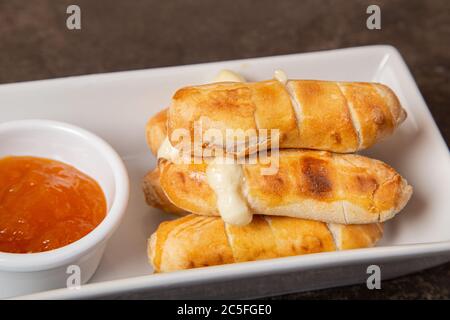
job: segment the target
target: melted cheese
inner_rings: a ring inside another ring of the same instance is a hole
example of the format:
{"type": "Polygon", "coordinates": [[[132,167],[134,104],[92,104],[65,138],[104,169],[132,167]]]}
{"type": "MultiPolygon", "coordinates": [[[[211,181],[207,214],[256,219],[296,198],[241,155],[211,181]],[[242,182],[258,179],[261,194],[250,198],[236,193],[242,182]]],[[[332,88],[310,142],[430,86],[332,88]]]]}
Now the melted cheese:
{"type": "Polygon", "coordinates": [[[287,74],[282,70],[280,70],[278,69],[274,71],[274,78],[283,84],[286,84],[288,80],[287,74]]]}
{"type": "Polygon", "coordinates": [[[240,75],[230,70],[222,69],[219,73],[215,78],[213,81],[214,82],[245,82],[246,80],[240,75]]]}
{"type": "MultiPolygon", "coordinates": [[[[217,206],[222,219],[227,223],[234,225],[245,225],[251,222],[252,216],[245,201],[240,193],[240,186],[243,175],[241,166],[237,164],[226,164],[224,159],[219,158],[210,163],[206,171],[206,175],[208,183],[215,193],[217,200],[217,206]]],[[[223,69],[216,77],[213,82],[247,82],[241,75],[230,70],[223,69]]]]}
{"type": "Polygon", "coordinates": [[[241,166],[237,164],[226,164],[223,159],[216,159],[207,166],[206,175],[208,183],[215,193],[217,200],[217,207],[222,218],[226,223],[234,225],[245,225],[251,222],[252,218],[252,214],[249,210],[247,205],[240,192],[240,188],[243,176],[243,174],[241,166]]]}
{"type": "Polygon", "coordinates": [[[170,161],[175,163],[179,157],[180,151],[171,145],[171,144],[168,138],[166,137],[163,142],[159,148],[157,153],[157,157],[158,159],[163,158],[170,161]]]}

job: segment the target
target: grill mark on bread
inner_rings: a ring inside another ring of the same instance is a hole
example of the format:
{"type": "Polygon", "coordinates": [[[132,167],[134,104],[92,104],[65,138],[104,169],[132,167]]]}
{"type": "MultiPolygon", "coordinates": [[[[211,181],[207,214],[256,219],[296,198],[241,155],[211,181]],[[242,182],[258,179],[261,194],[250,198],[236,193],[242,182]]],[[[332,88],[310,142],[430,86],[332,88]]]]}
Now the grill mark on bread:
{"type": "Polygon", "coordinates": [[[275,194],[279,196],[281,196],[285,189],[284,186],[285,184],[283,179],[281,175],[280,175],[278,171],[276,174],[272,175],[262,175],[261,177],[264,181],[264,187],[267,191],[267,192],[275,194]]]}
{"type": "MultiPolygon", "coordinates": [[[[203,219],[197,218],[199,220],[197,221],[184,226],[184,228],[180,228],[177,233],[172,236],[174,237],[178,237],[182,234],[184,233],[188,233],[196,232],[196,230],[208,229],[208,225],[214,224],[217,220],[215,218],[209,217],[203,217],[203,219]]],[[[196,261],[192,259],[192,256],[191,259],[187,261],[189,268],[193,268],[197,267],[208,266],[208,264],[201,261],[196,261]]],[[[216,261],[218,263],[213,263],[216,264],[220,264],[224,260],[222,254],[217,254],[219,255],[215,255],[216,261]]],[[[188,255],[189,258],[192,255],[188,255]]]]}
{"type": "Polygon", "coordinates": [[[179,227],[175,228],[169,236],[173,236],[176,237],[180,235],[180,234],[184,232],[188,229],[193,226],[197,227],[196,228],[206,224],[205,221],[205,220],[209,218],[205,216],[202,216],[202,219],[197,219],[199,220],[194,219],[193,221],[188,221],[188,222],[178,226],[179,227]]]}
{"type": "Polygon", "coordinates": [[[277,246],[273,237],[268,236],[269,227],[266,221],[259,216],[255,216],[251,223],[245,226],[236,226],[228,225],[230,233],[237,239],[233,241],[236,262],[258,260],[276,257],[277,246]]]}
{"type": "Polygon", "coordinates": [[[160,244],[156,247],[149,246],[149,259],[156,272],[166,272],[192,268],[217,265],[235,262],[250,261],[322,252],[373,246],[381,237],[382,225],[350,225],[326,224],[321,222],[283,217],[261,217],[257,216],[250,226],[238,227],[229,226],[231,234],[235,237],[235,241],[230,244],[223,231],[228,226],[218,217],[203,219],[195,214],[161,224],[151,238],[160,244]],[[181,228],[180,224],[190,225],[180,234],[176,236],[170,231],[181,228]],[[163,262],[158,266],[155,256],[160,255],[164,246],[163,262]],[[167,233],[171,234],[170,239],[161,238],[167,233]],[[209,222],[202,225],[196,224],[199,220],[209,222]],[[233,257],[233,250],[236,250],[237,258],[233,257]]]}
{"type": "MultiPolygon", "coordinates": [[[[367,208],[368,211],[372,213],[377,210],[376,203],[375,205],[374,195],[380,186],[377,180],[370,174],[364,175],[360,174],[356,174],[353,178],[356,180],[357,189],[365,193],[366,194],[370,194],[370,197],[367,197],[370,199],[371,207],[367,208]]],[[[352,155],[348,155],[340,158],[352,168],[359,168],[360,166],[354,164],[351,159],[352,155]]],[[[347,210],[347,205],[345,200],[342,201],[342,206],[344,214],[345,223],[348,224],[349,222],[347,210]]],[[[377,215],[377,222],[381,221],[380,220],[380,214],[377,215]]]]}
{"type": "Polygon", "coordinates": [[[237,112],[239,116],[245,117],[247,114],[255,112],[255,106],[247,101],[251,101],[251,89],[243,86],[244,87],[232,88],[234,89],[229,88],[214,90],[210,91],[208,95],[209,100],[208,103],[212,106],[217,109],[223,109],[228,112],[233,113],[237,112]]]}
{"type": "Polygon", "coordinates": [[[195,223],[195,216],[189,215],[174,221],[166,221],[160,224],[161,225],[157,228],[161,230],[157,235],[155,241],[155,250],[153,262],[154,262],[155,269],[159,269],[163,263],[163,258],[166,246],[168,242],[167,240],[176,233],[179,228],[183,228],[183,225],[186,223],[190,224],[195,223]],[[173,229],[166,230],[170,224],[173,229]]]}
{"type": "Polygon", "coordinates": [[[323,198],[332,191],[333,187],[332,183],[329,178],[329,173],[326,167],[327,161],[311,157],[304,157],[301,161],[301,168],[303,176],[306,180],[306,185],[308,189],[309,193],[320,198],[323,198]]]}
{"type": "MultiPolygon", "coordinates": [[[[275,215],[279,208],[280,214],[300,218],[314,219],[319,217],[327,222],[346,223],[370,223],[390,219],[405,205],[412,191],[410,186],[389,166],[379,161],[352,154],[345,155],[326,152],[299,150],[281,150],[280,155],[280,166],[277,174],[270,176],[261,176],[259,170],[263,165],[259,163],[254,165],[242,165],[244,172],[244,178],[241,182],[241,192],[250,209],[254,214],[275,215]],[[392,180],[394,175],[398,176],[398,181],[392,180]]],[[[163,191],[167,194],[170,201],[180,208],[202,215],[218,215],[217,210],[212,192],[206,183],[201,189],[196,188],[195,183],[187,181],[188,190],[184,192],[176,182],[175,173],[180,170],[186,173],[186,179],[190,179],[189,170],[197,172],[203,170],[201,165],[192,165],[189,169],[181,165],[170,164],[174,169],[162,170],[163,191]]]]}
{"type": "MultiPolygon", "coordinates": [[[[360,175],[356,175],[356,181],[361,191],[366,193],[370,193],[371,207],[367,209],[371,212],[378,212],[377,217],[378,222],[382,222],[382,215],[386,209],[382,210],[379,206],[377,202],[377,192],[380,190],[384,190],[385,185],[389,184],[395,180],[399,180],[402,181],[403,179],[393,168],[386,164],[376,159],[372,159],[375,165],[381,166],[381,170],[385,170],[390,175],[379,182],[374,176],[369,174],[364,176],[360,175]]],[[[393,205],[391,204],[392,209],[390,210],[396,211],[397,204],[401,197],[400,198],[401,189],[397,188],[396,190],[397,194],[394,196],[395,201],[393,205]]],[[[359,166],[353,163],[351,155],[341,158],[351,166],[356,168],[359,166]]]]}
{"type": "MultiPolygon", "coordinates": [[[[324,246],[322,242],[318,237],[310,235],[306,235],[302,237],[300,246],[301,250],[307,254],[313,253],[316,252],[322,252],[324,248],[324,246]]],[[[292,245],[292,249],[293,249],[295,253],[297,251],[297,247],[294,242],[292,245]]]]}
{"type": "MultiPolygon", "coordinates": [[[[186,217],[194,216],[194,220],[189,221],[185,222],[180,225],[176,226],[174,230],[169,234],[168,240],[170,239],[176,243],[177,239],[185,237],[187,234],[191,234],[196,232],[196,230],[204,230],[209,228],[209,225],[216,223],[218,220],[210,217],[202,217],[191,215],[186,217]]],[[[194,252],[190,250],[185,252],[185,261],[183,261],[184,268],[193,268],[205,266],[209,265],[209,263],[205,263],[205,261],[201,259],[198,259],[198,255],[194,252]]],[[[224,258],[220,253],[219,255],[215,255],[215,260],[212,264],[223,262],[224,258]]],[[[171,243],[170,241],[166,241],[166,243],[171,243]]],[[[171,257],[169,255],[168,259],[169,261],[171,257]]]]}
{"type": "Polygon", "coordinates": [[[335,141],[335,143],[340,145],[341,143],[342,145],[342,139],[341,135],[337,132],[333,132],[332,134],[331,132],[331,135],[335,141]]]}
{"type": "Polygon", "coordinates": [[[190,187],[190,184],[194,184],[200,188],[204,185],[208,183],[200,179],[200,173],[196,172],[196,174],[191,174],[190,176],[186,175],[186,173],[182,171],[176,171],[175,174],[175,179],[180,183],[176,183],[179,187],[181,189],[188,191],[190,187]]]}

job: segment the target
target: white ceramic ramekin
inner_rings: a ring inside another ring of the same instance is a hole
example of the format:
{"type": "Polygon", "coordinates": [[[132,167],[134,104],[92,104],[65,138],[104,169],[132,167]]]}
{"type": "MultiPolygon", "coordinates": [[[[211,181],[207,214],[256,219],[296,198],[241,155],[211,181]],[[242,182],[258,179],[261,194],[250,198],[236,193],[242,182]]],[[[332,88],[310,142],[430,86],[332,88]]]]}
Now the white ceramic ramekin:
{"type": "Polygon", "coordinates": [[[89,280],[94,273],[100,261],[107,241],[119,224],[127,206],[129,194],[129,182],[127,172],[121,159],[111,146],[97,136],[81,128],[64,123],[45,120],[19,120],[0,124],[0,158],[9,155],[17,156],[24,155],[49,158],[70,164],[95,179],[101,187],[107,200],[108,210],[106,217],[93,231],[81,239],[64,247],[42,253],[22,254],[0,253],[0,298],[4,298],[46,290],[65,287],[69,284],[77,284],[76,278],[79,269],[81,285],[89,280]]]}

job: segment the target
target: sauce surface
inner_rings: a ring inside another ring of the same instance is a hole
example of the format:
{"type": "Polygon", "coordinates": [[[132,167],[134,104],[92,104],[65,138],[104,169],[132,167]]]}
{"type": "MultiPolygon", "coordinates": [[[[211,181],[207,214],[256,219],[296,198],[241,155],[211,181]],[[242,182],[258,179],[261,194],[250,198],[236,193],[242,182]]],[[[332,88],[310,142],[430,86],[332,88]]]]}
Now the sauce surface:
{"type": "Polygon", "coordinates": [[[52,250],[69,244],[81,238],[90,232],[104,219],[107,209],[106,199],[102,190],[95,180],[71,166],[58,161],[48,159],[24,156],[0,158],[0,252],[19,253],[31,253],[52,250]]]}

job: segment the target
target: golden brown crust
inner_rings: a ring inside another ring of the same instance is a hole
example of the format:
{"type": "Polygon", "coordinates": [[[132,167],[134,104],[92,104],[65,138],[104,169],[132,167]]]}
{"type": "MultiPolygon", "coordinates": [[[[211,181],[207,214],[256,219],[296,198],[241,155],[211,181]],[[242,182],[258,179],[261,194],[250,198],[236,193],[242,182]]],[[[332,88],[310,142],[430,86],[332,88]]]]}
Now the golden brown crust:
{"type": "Polygon", "coordinates": [[[256,108],[252,100],[252,95],[251,88],[246,84],[242,83],[226,82],[192,87],[188,87],[178,90],[173,97],[168,116],[168,136],[172,145],[176,146],[180,141],[173,140],[175,130],[180,128],[188,130],[192,142],[195,141],[205,140],[204,132],[209,129],[217,129],[221,131],[224,138],[226,129],[238,129],[242,130],[255,129],[256,125],[254,115],[256,108]],[[200,126],[200,130],[194,130],[195,125],[200,126]]]}
{"type": "Polygon", "coordinates": [[[381,226],[376,225],[354,226],[335,225],[335,229],[344,240],[337,247],[332,233],[325,223],[314,221],[285,217],[268,217],[256,216],[250,225],[243,227],[238,227],[227,225],[218,217],[205,217],[194,215],[189,215],[179,219],[162,223],[149,241],[148,253],[150,262],[156,272],[167,272],[192,268],[266,259],[354,248],[371,247],[382,237],[381,226]]]}
{"type": "Polygon", "coordinates": [[[161,187],[169,200],[178,207],[189,212],[198,213],[202,215],[218,215],[216,204],[216,196],[208,184],[205,176],[206,164],[174,164],[164,159],[159,161],[161,187]]]}
{"type": "Polygon", "coordinates": [[[255,111],[254,115],[255,119],[256,129],[278,129],[280,133],[280,143],[283,148],[295,148],[300,137],[296,118],[289,94],[284,85],[274,79],[270,81],[256,82],[251,85],[252,91],[252,101],[255,107],[255,111]]]}
{"type": "MultiPolygon", "coordinates": [[[[412,187],[393,169],[380,161],[353,154],[334,154],[329,152],[298,150],[281,150],[279,158],[279,167],[277,173],[270,175],[261,175],[261,169],[267,165],[257,164],[242,164],[244,175],[241,187],[251,211],[255,214],[288,216],[316,220],[333,223],[359,224],[381,222],[391,218],[405,206],[412,193],[412,187]]],[[[216,203],[216,196],[208,184],[205,175],[207,164],[174,164],[164,160],[160,163],[161,175],[161,186],[172,203],[187,211],[202,215],[219,215],[216,203]]]]}
{"type": "Polygon", "coordinates": [[[181,215],[186,215],[188,212],[179,208],[172,204],[165,194],[162,188],[159,180],[160,178],[160,172],[158,167],[148,173],[143,179],[142,186],[145,198],[148,205],[156,208],[161,209],[167,212],[176,214],[181,215]]]}
{"type": "MultiPolygon", "coordinates": [[[[175,147],[179,141],[172,140],[172,134],[178,128],[187,129],[192,141],[203,138],[204,148],[223,147],[222,143],[205,138],[205,130],[216,129],[225,137],[227,129],[251,130],[266,129],[280,129],[280,148],[306,148],[345,153],[359,150],[369,147],[384,137],[390,135],[397,126],[405,119],[406,115],[394,93],[386,86],[375,83],[339,82],[308,80],[290,80],[286,86],[275,80],[253,83],[220,83],[189,87],[178,90],[174,96],[168,114],[168,127],[169,139],[175,147]],[[194,130],[194,125],[198,126],[199,130],[194,130]]],[[[266,142],[260,140],[260,145],[266,142]]]]}
{"type": "Polygon", "coordinates": [[[301,144],[303,148],[326,150],[331,150],[335,152],[351,152],[359,149],[359,144],[358,135],[353,123],[350,112],[348,109],[346,100],[335,82],[306,80],[298,80],[296,81],[290,81],[288,85],[293,95],[297,102],[299,110],[301,144]]]}
{"type": "Polygon", "coordinates": [[[265,219],[271,227],[272,233],[277,244],[278,253],[282,256],[290,256],[297,255],[320,252],[332,251],[336,250],[334,240],[326,224],[317,221],[285,217],[272,217],[266,216],[265,219]]]}
{"type": "MultiPolygon", "coordinates": [[[[180,89],[174,96],[169,112],[168,130],[170,142],[175,146],[180,142],[172,139],[172,135],[177,128],[187,129],[193,142],[202,140],[206,146],[216,147],[225,144],[224,140],[214,143],[208,139],[207,130],[212,129],[219,130],[225,140],[227,129],[234,129],[246,132],[250,130],[267,129],[268,138],[270,138],[270,129],[279,129],[279,142],[283,148],[295,148],[298,142],[299,134],[297,122],[288,91],[279,81],[270,80],[253,83],[220,83],[180,89]],[[194,125],[198,126],[202,130],[194,130],[194,125]]],[[[270,141],[261,141],[270,145],[270,141]]]]}
{"type": "Polygon", "coordinates": [[[406,119],[407,115],[406,111],[402,108],[400,102],[398,98],[395,94],[392,89],[385,85],[378,83],[373,84],[377,91],[384,100],[389,108],[396,127],[402,123],[406,119]]]}
{"type": "Polygon", "coordinates": [[[167,134],[167,119],[168,109],[166,108],[159,112],[155,115],[150,118],[146,125],[146,139],[147,143],[151,150],[154,155],[157,155],[158,150],[160,146],[164,140],[167,134]]]}
{"type": "Polygon", "coordinates": [[[353,115],[353,120],[358,123],[360,142],[360,149],[368,148],[383,138],[391,134],[397,125],[397,119],[394,119],[391,111],[386,100],[379,93],[377,89],[373,84],[367,83],[350,83],[340,82],[339,86],[347,101],[349,107],[353,115]]]}
{"type": "Polygon", "coordinates": [[[339,174],[340,185],[342,185],[347,196],[343,205],[345,216],[348,221],[352,221],[361,215],[361,208],[366,208],[368,212],[379,214],[379,221],[382,222],[392,218],[397,213],[407,204],[413,192],[412,187],[391,167],[381,161],[356,155],[345,155],[345,157],[338,157],[337,155],[333,157],[337,163],[341,163],[339,174]]]}
{"type": "Polygon", "coordinates": [[[161,264],[162,256],[167,238],[171,232],[176,231],[178,226],[182,226],[186,224],[195,219],[195,215],[189,215],[182,218],[170,221],[162,222],[158,228],[158,232],[152,235],[149,241],[148,246],[148,256],[151,262],[157,270],[161,264]]]}
{"type": "Polygon", "coordinates": [[[173,221],[165,222],[159,226],[157,231],[153,234],[150,243],[154,242],[153,248],[149,245],[149,254],[150,262],[153,266],[155,272],[165,272],[206,266],[233,263],[234,259],[225,231],[223,221],[218,218],[205,217],[193,215],[190,215],[173,221]]]}
{"type": "Polygon", "coordinates": [[[333,235],[336,246],[339,250],[343,250],[361,248],[370,247],[374,246],[377,241],[382,238],[383,232],[383,226],[380,222],[375,224],[350,225],[334,224],[329,224],[328,227],[333,235]]]}
{"type": "Polygon", "coordinates": [[[271,227],[265,219],[256,216],[250,224],[243,226],[236,226],[225,224],[225,229],[227,233],[230,246],[231,246],[235,262],[241,262],[265,259],[276,258],[277,256],[277,245],[273,234],[271,231],[271,227]]]}

